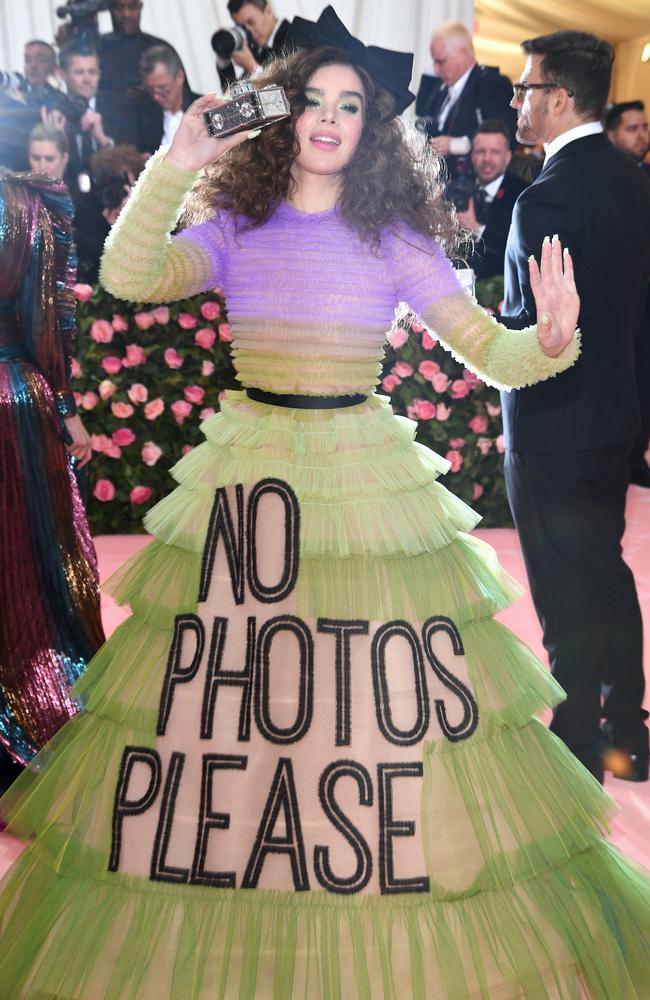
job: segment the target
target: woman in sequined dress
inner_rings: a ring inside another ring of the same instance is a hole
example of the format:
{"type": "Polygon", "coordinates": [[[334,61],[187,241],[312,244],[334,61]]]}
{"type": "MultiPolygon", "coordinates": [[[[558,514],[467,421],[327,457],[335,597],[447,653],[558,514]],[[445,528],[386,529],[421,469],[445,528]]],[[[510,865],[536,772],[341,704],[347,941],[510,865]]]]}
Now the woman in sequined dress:
{"type": "Polygon", "coordinates": [[[75,320],[72,290],[75,260],[71,231],[71,204],[64,184],[43,175],[15,175],[0,172],[0,788],[9,781],[77,710],[69,689],[104,639],[100,620],[96,558],[72,466],[83,466],[90,458],[90,440],[76,412],[68,381],[75,320]]]}

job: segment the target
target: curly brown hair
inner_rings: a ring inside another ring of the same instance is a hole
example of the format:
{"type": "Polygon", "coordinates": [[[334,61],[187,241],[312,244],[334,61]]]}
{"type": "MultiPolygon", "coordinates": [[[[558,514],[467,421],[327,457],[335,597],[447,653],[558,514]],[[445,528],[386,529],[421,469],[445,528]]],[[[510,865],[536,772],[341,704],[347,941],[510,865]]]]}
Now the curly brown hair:
{"type": "Polygon", "coordinates": [[[262,131],[257,140],[236,146],[204,170],[195,184],[182,221],[184,227],[208,219],[219,207],[246,218],[244,228],[259,226],[268,220],[280,202],[291,194],[295,184],[291,175],[292,162],[300,150],[293,125],[306,106],[305,87],[318,68],[325,65],[351,65],[362,80],[365,96],[365,122],[361,138],[353,156],[342,172],[342,186],[338,207],[342,218],[374,246],[379,246],[381,227],[404,221],[417,232],[434,237],[451,257],[457,257],[465,244],[465,235],[456,218],[455,210],[444,199],[445,163],[417,133],[409,131],[395,116],[395,103],[391,94],[374,80],[343,51],[335,48],[318,48],[275,60],[254,82],[257,88],[274,85],[283,87],[291,108],[290,118],[262,131]]]}

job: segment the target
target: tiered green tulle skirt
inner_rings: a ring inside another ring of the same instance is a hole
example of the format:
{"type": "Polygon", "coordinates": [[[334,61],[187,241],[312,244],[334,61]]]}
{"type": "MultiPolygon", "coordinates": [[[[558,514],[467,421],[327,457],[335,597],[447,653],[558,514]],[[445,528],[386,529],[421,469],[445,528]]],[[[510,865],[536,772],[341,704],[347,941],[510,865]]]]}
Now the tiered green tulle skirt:
{"type": "Polygon", "coordinates": [[[300,411],[267,406],[230,392],[219,415],[204,423],[205,443],[186,456],[173,471],[180,485],[146,519],[155,540],[112,578],[112,592],[134,612],[102,648],[75,689],[86,709],[64,727],[2,801],[1,810],[16,837],[36,839],[15,864],[0,890],[0,978],[2,997],[101,1000],[398,1000],[548,1000],[646,1000],[650,995],[650,900],[648,879],[603,839],[610,803],[600,787],[534,716],[561,698],[561,690],[521,642],[492,618],[518,595],[518,586],[501,571],[490,548],[466,535],[479,519],[435,480],[447,463],[413,442],[414,426],[376,398],[348,410],[300,411]],[[108,869],[116,785],[124,746],[155,747],[161,686],[177,615],[197,613],[203,551],[216,487],[258,483],[264,477],[289,483],[300,503],[300,568],[295,591],[295,613],[306,618],[424,621],[433,614],[453,620],[462,636],[469,681],[478,707],[478,723],[468,740],[428,739],[412,750],[422,763],[421,811],[417,819],[429,891],[391,894],[229,888],[167,883],[108,869]]]}

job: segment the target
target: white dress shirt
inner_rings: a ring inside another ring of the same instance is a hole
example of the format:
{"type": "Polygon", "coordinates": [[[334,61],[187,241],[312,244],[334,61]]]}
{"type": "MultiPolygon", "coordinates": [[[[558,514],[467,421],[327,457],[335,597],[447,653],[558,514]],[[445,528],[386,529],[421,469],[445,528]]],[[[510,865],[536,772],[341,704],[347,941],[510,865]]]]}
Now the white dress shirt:
{"type": "Polygon", "coordinates": [[[573,141],[586,136],[601,133],[603,132],[603,127],[601,123],[597,121],[585,123],[568,130],[555,138],[545,145],[545,158],[544,165],[561,149],[568,144],[573,141]]]}

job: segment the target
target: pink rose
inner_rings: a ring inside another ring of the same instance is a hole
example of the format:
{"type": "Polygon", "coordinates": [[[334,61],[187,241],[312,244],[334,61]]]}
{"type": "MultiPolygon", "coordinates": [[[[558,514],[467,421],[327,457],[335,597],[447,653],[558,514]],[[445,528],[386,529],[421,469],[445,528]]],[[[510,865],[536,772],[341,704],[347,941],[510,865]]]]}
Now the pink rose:
{"type": "Polygon", "coordinates": [[[398,349],[402,347],[406,342],[408,338],[408,331],[402,327],[398,326],[391,330],[388,339],[388,341],[393,348],[398,349]]]}
{"type": "Polygon", "coordinates": [[[226,399],[226,392],[225,390],[221,390],[218,394],[218,401],[221,402],[226,399]]]}
{"type": "Polygon", "coordinates": [[[433,380],[434,376],[440,373],[440,366],[436,362],[425,360],[420,363],[418,367],[419,372],[426,380],[431,381],[433,380]]]}
{"type": "Polygon", "coordinates": [[[152,310],[152,314],[156,323],[162,325],[166,325],[169,323],[170,315],[170,309],[166,306],[157,306],[152,310]]]}
{"type": "Polygon", "coordinates": [[[149,500],[153,493],[153,490],[149,487],[139,485],[132,488],[129,495],[130,499],[133,504],[139,505],[143,504],[149,500]]]}
{"type": "Polygon", "coordinates": [[[413,375],[414,370],[411,365],[404,361],[398,361],[393,367],[392,372],[401,378],[407,378],[413,375]]]}
{"type": "Polygon", "coordinates": [[[111,409],[114,416],[119,419],[126,419],[132,416],[134,412],[134,408],[130,404],[122,402],[115,402],[111,404],[111,409]]]}
{"type": "Polygon", "coordinates": [[[213,301],[206,301],[200,306],[200,311],[203,318],[209,321],[213,321],[220,317],[221,311],[219,304],[213,301]]]}
{"type": "Polygon", "coordinates": [[[420,420],[425,420],[434,419],[436,415],[436,408],[431,401],[423,399],[415,399],[413,402],[413,408],[416,418],[420,420]]]}
{"type": "Polygon", "coordinates": [[[450,381],[448,377],[444,372],[441,372],[432,378],[432,386],[436,393],[441,394],[447,391],[450,381]]]}
{"type": "Polygon", "coordinates": [[[141,456],[144,463],[149,466],[154,466],[162,455],[162,449],[153,442],[147,441],[142,447],[141,452],[141,456]]]}
{"type": "Polygon", "coordinates": [[[452,410],[443,403],[439,403],[436,407],[436,419],[440,421],[446,421],[451,414],[452,410]]]}
{"type": "Polygon", "coordinates": [[[133,383],[127,392],[127,394],[132,403],[136,404],[145,403],[148,398],[148,390],[145,385],[138,383],[133,383]]]}
{"type": "Polygon", "coordinates": [[[456,450],[451,449],[447,452],[445,457],[451,464],[450,472],[455,473],[459,471],[463,463],[463,456],[456,450]]]}
{"type": "Polygon", "coordinates": [[[505,451],[504,434],[499,434],[495,441],[495,446],[498,453],[503,454],[505,451]]]}
{"type": "Polygon", "coordinates": [[[201,410],[199,415],[201,420],[205,420],[214,415],[216,411],[213,407],[206,407],[201,410]]]}
{"type": "Polygon", "coordinates": [[[81,302],[84,302],[89,300],[93,293],[93,287],[87,284],[79,283],[73,286],[73,292],[76,299],[81,302]]]}
{"type": "Polygon", "coordinates": [[[102,359],[101,364],[106,373],[110,375],[114,375],[118,373],[122,366],[122,360],[116,356],[107,356],[102,359]]]}
{"type": "Polygon", "coordinates": [[[214,362],[206,360],[202,362],[201,372],[202,376],[207,377],[213,374],[215,367],[214,362]]]}
{"type": "Polygon", "coordinates": [[[200,347],[207,350],[213,347],[215,341],[217,336],[216,331],[209,327],[203,327],[196,332],[194,338],[195,343],[200,347]]]}
{"type": "Polygon", "coordinates": [[[126,332],[128,329],[128,323],[124,317],[118,314],[114,314],[112,318],[112,325],[113,329],[117,332],[126,332]]]}
{"type": "Polygon", "coordinates": [[[126,346],[126,357],[123,363],[125,367],[133,367],[142,364],[146,362],[146,355],[142,347],[136,344],[130,344],[126,346]]]}
{"type": "Polygon", "coordinates": [[[99,383],[98,390],[100,396],[102,400],[105,400],[114,394],[117,389],[115,383],[108,379],[106,379],[99,383]]]}
{"type": "Polygon", "coordinates": [[[99,435],[91,435],[91,444],[92,450],[102,454],[111,442],[109,437],[103,433],[99,435]]]}
{"type": "Polygon", "coordinates": [[[488,420],[486,416],[482,415],[475,415],[468,423],[469,428],[476,434],[483,434],[487,431],[488,425],[488,420]]]}
{"type": "Polygon", "coordinates": [[[76,405],[78,409],[81,405],[82,396],[81,395],[78,391],[73,391],[73,397],[76,405]]]}
{"type": "Polygon", "coordinates": [[[487,437],[479,437],[477,441],[477,446],[482,455],[486,455],[490,452],[492,445],[492,440],[487,437]]]}
{"type": "Polygon", "coordinates": [[[497,309],[499,313],[502,313],[504,305],[504,300],[502,299],[497,305],[497,309]]]}
{"type": "Polygon", "coordinates": [[[130,428],[126,427],[120,428],[112,434],[112,438],[113,442],[121,447],[127,446],[135,442],[136,436],[130,428]]]}
{"type": "Polygon", "coordinates": [[[225,323],[218,326],[218,332],[220,340],[224,342],[232,342],[233,338],[230,324],[225,323]]]}
{"type": "Polygon", "coordinates": [[[415,334],[419,334],[423,333],[425,328],[418,322],[411,322],[411,331],[415,334]]]}
{"type": "Polygon", "coordinates": [[[172,369],[180,369],[184,363],[183,359],[174,348],[167,348],[164,352],[164,358],[166,365],[172,369]]]}
{"type": "Polygon", "coordinates": [[[474,481],[473,485],[473,489],[472,500],[475,501],[479,499],[483,495],[484,489],[482,485],[474,481]]]}
{"type": "Polygon", "coordinates": [[[99,401],[99,397],[96,393],[92,391],[88,391],[82,395],[81,402],[81,406],[86,410],[91,410],[97,405],[99,401]]]}
{"type": "Polygon", "coordinates": [[[108,321],[101,319],[93,321],[90,331],[90,335],[93,340],[98,343],[109,343],[112,341],[114,334],[113,328],[108,321]]]}
{"type": "Polygon", "coordinates": [[[401,379],[396,375],[390,374],[382,380],[382,387],[386,392],[391,393],[395,389],[397,385],[401,384],[401,379]]]}
{"type": "Polygon", "coordinates": [[[198,319],[194,316],[188,313],[181,312],[178,316],[178,323],[181,328],[185,330],[194,329],[198,324],[198,319]]]}
{"type": "Polygon", "coordinates": [[[483,384],[481,379],[473,372],[467,369],[464,369],[463,374],[463,379],[471,390],[475,389],[483,384]]]}
{"type": "Polygon", "coordinates": [[[205,394],[205,390],[197,385],[192,385],[185,387],[184,392],[185,399],[190,403],[201,404],[203,401],[205,394]]]}
{"type": "Polygon", "coordinates": [[[192,404],[184,400],[178,400],[171,404],[171,409],[177,424],[182,425],[187,416],[189,416],[192,410],[192,404]]]}
{"type": "Polygon", "coordinates": [[[459,399],[468,396],[470,391],[469,387],[463,379],[459,379],[452,382],[450,392],[453,399],[459,399]]]}
{"type": "Polygon", "coordinates": [[[465,444],[465,439],[461,438],[455,438],[449,440],[449,446],[453,449],[461,449],[465,444]]]}
{"type": "Polygon", "coordinates": [[[135,314],[134,319],[138,328],[142,330],[146,330],[152,327],[155,323],[155,319],[153,313],[149,311],[144,311],[139,313],[135,314]]]}
{"type": "Polygon", "coordinates": [[[162,398],[158,397],[147,403],[144,407],[144,414],[147,420],[152,420],[157,419],[163,412],[165,408],[165,404],[162,398]]]}
{"type": "Polygon", "coordinates": [[[432,337],[427,330],[424,330],[422,337],[422,344],[423,348],[427,350],[431,350],[437,346],[438,340],[432,337]]]}
{"type": "Polygon", "coordinates": [[[186,444],[182,446],[181,453],[184,457],[186,455],[192,450],[192,446],[188,444],[186,444]]]}
{"type": "Polygon", "coordinates": [[[81,366],[76,358],[72,358],[71,363],[71,376],[74,378],[78,378],[81,376],[82,372],[81,366]]]}
{"type": "Polygon", "coordinates": [[[109,440],[106,446],[103,451],[104,455],[112,459],[116,460],[121,458],[122,454],[121,448],[113,441],[109,440]]]}
{"type": "Polygon", "coordinates": [[[490,417],[496,417],[500,415],[501,411],[501,407],[498,405],[494,405],[489,402],[486,402],[486,410],[490,417]]]}
{"type": "Polygon", "coordinates": [[[115,486],[110,480],[104,479],[99,479],[96,483],[92,494],[101,502],[106,502],[112,500],[115,495],[115,486]]]}

